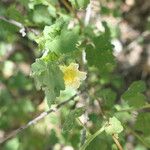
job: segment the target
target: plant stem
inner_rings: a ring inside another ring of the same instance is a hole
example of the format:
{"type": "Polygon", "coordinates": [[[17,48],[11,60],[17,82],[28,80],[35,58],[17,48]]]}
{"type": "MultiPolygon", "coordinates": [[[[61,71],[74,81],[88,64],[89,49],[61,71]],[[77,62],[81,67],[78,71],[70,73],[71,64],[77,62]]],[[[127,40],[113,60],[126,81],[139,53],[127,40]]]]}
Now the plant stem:
{"type": "Polygon", "coordinates": [[[19,22],[15,21],[16,20],[9,19],[3,16],[0,16],[0,20],[2,20],[16,26],[17,27],[21,29],[21,28],[25,28],[24,25],[19,22]]]}
{"type": "Polygon", "coordinates": [[[112,137],[119,150],[123,150],[123,149],[119,141],[115,135],[112,135],[112,137]]]}
{"type": "Polygon", "coordinates": [[[44,118],[48,115],[53,112],[55,112],[63,106],[70,102],[72,100],[77,96],[80,94],[81,94],[81,92],[77,94],[76,94],[67,100],[62,102],[63,103],[58,104],[55,108],[52,109],[51,107],[48,111],[43,112],[38,116],[32,120],[27,123],[26,125],[22,126],[19,128],[15,130],[9,134],[3,139],[0,140],[0,144],[4,143],[6,141],[11,138],[12,138],[29,127],[32,125],[36,124],[37,122],[44,118]]]}
{"type": "Polygon", "coordinates": [[[145,105],[139,108],[131,108],[118,110],[118,112],[124,112],[125,110],[125,112],[138,111],[144,109],[150,108],[150,104],[146,104],[148,105],[145,105]]]}
{"type": "Polygon", "coordinates": [[[78,117],[77,120],[82,127],[86,129],[86,131],[90,137],[91,134],[88,129],[81,121],[78,117]]]}
{"type": "Polygon", "coordinates": [[[104,126],[102,126],[97,132],[90,136],[89,137],[86,142],[80,149],[81,150],[85,150],[87,147],[92,141],[93,140],[100,134],[104,131],[104,126]]]}
{"type": "Polygon", "coordinates": [[[81,21],[73,7],[70,6],[66,0],[62,0],[62,2],[66,7],[75,17],[78,21],[80,25],[82,31],[83,28],[83,24],[82,21],[81,21]]]}

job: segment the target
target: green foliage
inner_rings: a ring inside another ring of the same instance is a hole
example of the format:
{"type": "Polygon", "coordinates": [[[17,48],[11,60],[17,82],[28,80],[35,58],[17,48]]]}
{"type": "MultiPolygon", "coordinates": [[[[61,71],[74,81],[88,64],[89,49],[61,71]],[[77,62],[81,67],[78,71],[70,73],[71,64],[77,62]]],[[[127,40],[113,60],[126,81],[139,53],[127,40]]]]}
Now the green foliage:
{"type": "Polygon", "coordinates": [[[74,7],[77,9],[85,9],[86,8],[90,1],[91,0],[69,0],[73,6],[74,7]]]}
{"type": "Polygon", "coordinates": [[[94,45],[95,46],[91,45],[87,45],[86,50],[87,59],[89,66],[94,66],[98,68],[99,68],[100,72],[102,73],[107,72],[111,72],[113,67],[115,64],[115,60],[113,54],[112,55],[113,46],[110,41],[110,32],[108,27],[106,23],[104,22],[103,24],[105,28],[105,32],[101,34],[98,36],[92,38],[92,41],[94,45]]]}
{"type": "Polygon", "coordinates": [[[109,89],[102,89],[99,94],[100,94],[100,96],[102,99],[104,104],[103,105],[107,108],[112,108],[113,105],[116,99],[116,93],[112,90],[108,88],[109,89]]]}
{"type": "Polygon", "coordinates": [[[149,124],[150,120],[150,114],[147,112],[143,112],[145,113],[140,113],[137,118],[135,126],[135,130],[142,132],[142,134],[147,135],[149,135],[150,133],[150,128],[149,124]]]}
{"type": "Polygon", "coordinates": [[[79,107],[81,108],[76,108],[76,109],[70,112],[66,118],[65,122],[63,126],[63,132],[67,132],[71,130],[75,125],[75,121],[77,120],[74,120],[78,117],[79,117],[85,112],[85,108],[83,107],[79,107]]]}
{"type": "Polygon", "coordinates": [[[13,19],[17,21],[24,22],[25,16],[22,16],[20,12],[18,12],[20,11],[16,9],[16,5],[13,5],[7,9],[6,15],[9,16],[10,19],[13,19]]]}
{"type": "Polygon", "coordinates": [[[12,37],[15,38],[13,35],[15,34],[13,33],[16,33],[18,28],[16,26],[12,25],[11,25],[8,23],[2,20],[0,20],[0,31],[1,29],[0,35],[0,39],[1,41],[5,40],[12,41],[12,37]]]}
{"type": "Polygon", "coordinates": [[[33,13],[32,18],[35,23],[39,24],[43,24],[46,25],[44,24],[51,25],[52,21],[50,18],[51,18],[51,16],[49,12],[48,13],[48,9],[47,6],[40,5],[36,5],[34,8],[34,11],[31,13],[33,13]],[[43,14],[47,14],[45,15],[43,17],[43,14]]]}
{"type": "Polygon", "coordinates": [[[71,52],[77,49],[76,47],[78,40],[78,29],[76,28],[68,30],[65,22],[61,17],[56,23],[50,26],[46,26],[44,29],[43,34],[40,38],[36,40],[39,45],[40,45],[40,49],[44,50],[42,49],[48,50],[52,52],[58,53],[66,53],[71,52]]]}
{"type": "Polygon", "coordinates": [[[57,136],[56,132],[53,128],[50,132],[49,138],[50,140],[50,145],[55,145],[58,141],[59,140],[57,136]]]}
{"type": "Polygon", "coordinates": [[[7,143],[4,148],[7,150],[17,150],[19,147],[19,139],[17,138],[13,138],[15,139],[12,139],[8,142],[7,143]]]}
{"type": "Polygon", "coordinates": [[[118,134],[122,132],[123,130],[123,126],[122,126],[120,121],[115,117],[111,117],[113,118],[109,118],[109,120],[105,127],[105,131],[106,133],[111,135],[114,134],[118,134]]]}
{"type": "Polygon", "coordinates": [[[93,140],[88,146],[86,149],[87,150],[92,150],[90,149],[95,150],[103,149],[104,150],[109,149],[109,144],[108,146],[109,142],[108,144],[106,140],[105,141],[106,137],[105,135],[105,137],[101,136],[99,136],[93,140]]]}
{"type": "Polygon", "coordinates": [[[37,89],[41,89],[45,91],[46,98],[49,106],[54,103],[54,101],[60,94],[60,90],[64,90],[65,89],[63,77],[63,74],[56,63],[48,62],[46,62],[41,59],[37,59],[35,63],[32,64],[32,75],[35,80],[37,89]]]}
{"type": "MultiPolygon", "coordinates": [[[[150,107],[148,99],[149,95],[149,74],[139,81],[131,81],[141,79],[140,73],[129,80],[125,77],[128,70],[118,70],[116,58],[118,57],[115,52],[116,46],[112,45],[112,41],[121,39],[122,46],[128,47],[128,40],[124,42],[124,38],[121,34],[122,29],[117,25],[103,22],[103,20],[113,19],[113,23],[120,22],[124,24],[121,14],[125,4],[120,0],[113,1],[104,0],[102,4],[97,0],[89,6],[90,0],[2,0],[0,3],[0,118],[0,141],[13,130],[23,126],[42,112],[48,112],[51,107],[57,110],[41,120],[31,127],[29,127],[20,134],[2,144],[0,149],[5,150],[43,150],[52,149],[54,150],[67,149],[69,145],[72,149],[89,150],[118,150],[117,146],[113,140],[112,135],[116,136],[118,141],[123,149],[127,149],[127,138],[134,137],[131,143],[134,150],[148,150],[150,143],[150,126],[149,128],[150,118],[149,109],[150,107]],[[85,78],[85,73],[87,77],[79,88],[75,89],[71,87],[66,86],[67,81],[72,83],[69,85],[78,84],[81,79],[85,78]],[[20,34],[20,30],[25,29],[25,38],[20,34]],[[66,71],[66,67],[72,63],[75,64],[66,71]],[[132,83],[128,88],[128,83],[132,83]],[[78,68],[82,73],[77,71],[78,68]],[[43,100],[46,99],[47,103],[43,100]]],[[[149,29],[149,19],[144,27],[149,29]]],[[[143,43],[148,35],[144,34],[143,43]]],[[[132,11],[132,5],[127,5],[132,11]]],[[[147,33],[145,29],[142,33],[147,33]]],[[[135,28],[133,24],[132,30],[135,28]]]]}
{"type": "Polygon", "coordinates": [[[146,101],[146,97],[145,96],[142,92],[144,92],[146,90],[146,86],[144,82],[142,81],[136,81],[132,83],[126,92],[122,95],[122,99],[128,102],[129,105],[133,107],[140,107],[144,105],[146,101]]]}

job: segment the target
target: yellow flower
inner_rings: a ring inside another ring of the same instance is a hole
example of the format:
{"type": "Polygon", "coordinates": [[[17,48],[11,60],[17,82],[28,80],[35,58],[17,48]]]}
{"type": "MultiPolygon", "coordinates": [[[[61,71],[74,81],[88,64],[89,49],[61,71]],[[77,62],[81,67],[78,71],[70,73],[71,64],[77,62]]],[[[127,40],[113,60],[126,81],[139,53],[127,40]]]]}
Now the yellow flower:
{"type": "Polygon", "coordinates": [[[79,87],[81,83],[81,81],[85,80],[86,78],[86,73],[84,72],[82,72],[78,70],[79,66],[79,65],[75,63],[72,63],[68,66],[61,66],[60,68],[64,74],[64,78],[65,84],[66,86],[71,87],[75,89],[79,88],[79,87]]]}

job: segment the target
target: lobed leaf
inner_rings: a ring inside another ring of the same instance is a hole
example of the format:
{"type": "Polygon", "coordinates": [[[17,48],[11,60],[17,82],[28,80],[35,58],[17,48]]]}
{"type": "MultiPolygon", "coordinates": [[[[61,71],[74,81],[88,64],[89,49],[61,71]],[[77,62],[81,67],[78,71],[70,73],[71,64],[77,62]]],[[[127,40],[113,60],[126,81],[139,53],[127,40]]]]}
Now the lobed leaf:
{"type": "Polygon", "coordinates": [[[142,81],[136,81],[132,83],[126,92],[122,95],[122,99],[128,102],[129,105],[133,107],[140,107],[144,105],[145,105],[146,99],[145,95],[141,92],[144,92],[146,90],[146,86],[144,82],[142,81]]]}
{"type": "Polygon", "coordinates": [[[140,131],[145,135],[149,135],[150,133],[150,113],[148,112],[143,112],[145,113],[140,113],[137,118],[135,125],[134,129],[135,127],[135,130],[140,131]]]}
{"type": "Polygon", "coordinates": [[[123,130],[123,126],[122,126],[120,121],[115,117],[111,117],[113,118],[109,118],[108,124],[105,126],[105,132],[108,134],[112,134],[110,135],[114,134],[118,134],[122,132],[123,130]]]}
{"type": "Polygon", "coordinates": [[[58,54],[66,53],[71,52],[77,49],[76,47],[78,40],[79,36],[78,34],[78,30],[79,29],[75,28],[71,30],[68,29],[67,26],[66,22],[62,19],[60,19],[62,18],[58,19],[56,23],[50,26],[47,26],[44,28],[43,35],[37,39],[36,40],[36,41],[39,45],[40,49],[49,50],[50,52],[54,52],[58,54]]]}
{"type": "Polygon", "coordinates": [[[63,77],[63,73],[62,72],[59,68],[57,64],[53,62],[45,62],[45,61],[41,59],[37,59],[35,63],[33,63],[31,67],[32,71],[32,75],[35,80],[37,88],[40,89],[42,89],[45,93],[49,106],[53,103],[54,103],[54,101],[60,94],[60,90],[64,90],[65,88],[63,77]]]}
{"type": "Polygon", "coordinates": [[[102,72],[110,72],[108,71],[113,69],[111,69],[115,64],[115,60],[112,52],[113,48],[113,46],[110,41],[110,33],[109,29],[105,23],[103,23],[105,28],[105,32],[102,34],[96,37],[92,38],[92,43],[93,41],[94,46],[90,45],[87,45],[86,50],[86,56],[89,66],[94,66],[98,68],[102,72]]]}

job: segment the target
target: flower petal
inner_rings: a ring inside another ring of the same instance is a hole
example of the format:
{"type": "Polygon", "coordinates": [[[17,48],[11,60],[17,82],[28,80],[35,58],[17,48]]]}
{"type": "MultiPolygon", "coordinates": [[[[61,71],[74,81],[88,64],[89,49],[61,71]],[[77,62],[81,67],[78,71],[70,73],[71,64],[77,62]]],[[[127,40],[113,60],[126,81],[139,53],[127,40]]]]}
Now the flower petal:
{"type": "Polygon", "coordinates": [[[79,65],[75,63],[72,63],[68,66],[60,66],[60,68],[64,74],[64,79],[65,85],[71,87],[75,89],[79,88],[79,87],[81,83],[81,81],[85,80],[86,78],[86,73],[84,72],[82,72],[78,70],[79,66],[79,65]]]}
{"type": "Polygon", "coordinates": [[[78,75],[80,79],[81,80],[85,80],[86,78],[87,73],[85,72],[81,72],[79,71],[78,75]]]}
{"type": "Polygon", "coordinates": [[[79,66],[79,65],[75,63],[71,63],[69,66],[69,68],[70,68],[74,70],[78,70],[79,66]]]}

